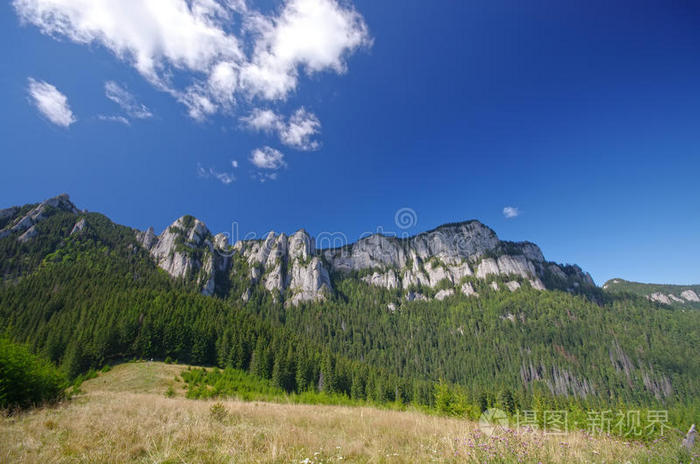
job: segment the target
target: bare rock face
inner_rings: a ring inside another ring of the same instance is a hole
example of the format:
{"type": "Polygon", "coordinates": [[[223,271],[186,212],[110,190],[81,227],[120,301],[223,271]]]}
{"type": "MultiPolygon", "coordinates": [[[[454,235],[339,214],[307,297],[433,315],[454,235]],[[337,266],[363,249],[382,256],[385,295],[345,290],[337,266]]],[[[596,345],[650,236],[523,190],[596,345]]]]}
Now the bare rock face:
{"type": "Polygon", "coordinates": [[[78,234],[82,232],[86,226],[86,222],[85,218],[81,218],[74,226],[72,230],[71,231],[70,235],[78,234]]]}
{"type": "Polygon", "coordinates": [[[177,220],[162,233],[150,251],[159,266],[174,277],[184,277],[190,272],[198,269],[201,265],[193,255],[195,254],[191,252],[204,245],[202,236],[205,229],[204,224],[195,219],[191,225],[187,223],[185,215],[177,220]]]}
{"type": "Polygon", "coordinates": [[[680,296],[685,300],[689,302],[700,302],[700,297],[692,290],[687,290],[682,292],[680,296]]]}
{"type": "Polygon", "coordinates": [[[140,232],[142,231],[136,231],[136,238],[138,243],[148,250],[150,250],[154,246],[158,239],[154,232],[153,227],[149,227],[146,231],[140,232]]]}
{"type": "Polygon", "coordinates": [[[454,295],[454,290],[452,289],[445,289],[438,291],[435,296],[435,299],[441,301],[450,296],[454,295]]]}
{"type": "Polygon", "coordinates": [[[287,267],[289,271],[287,282],[288,291],[291,295],[290,304],[295,305],[305,301],[322,301],[333,292],[328,271],[316,253],[314,241],[303,228],[291,236],[289,242],[289,254],[287,267]]]}
{"type": "Polygon", "coordinates": [[[435,287],[440,281],[446,280],[453,284],[455,284],[451,273],[447,268],[442,265],[438,263],[430,263],[425,267],[430,287],[435,287]]]}
{"type": "MultiPolygon", "coordinates": [[[[375,234],[340,248],[318,249],[314,240],[303,228],[290,236],[270,232],[263,239],[238,241],[231,247],[225,234],[212,236],[202,222],[184,215],[157,238],[151,229],[137,233],[137,240],[149,251],[159,266],[175,277],[196,276],[203,293],[210,295],[216,291],[216,272],[230,274],[233,260],[243,264],[244,274],[236,277],[248,279],[248,290],[242,297],[248,299],[254,286],[259,285],[287,304],[295,305],[307,301],[322,301],[333,293],[330,274],[363,273],[362,281],[374,286],[404,290],[408,301],[426,299],[420,288],[442,286],[435,298],[443,299],[458,292],[464,295],[479,297],[469,279],[486,279],[492,276],[510,277],[505,287],[513,291],[527,281],[533,289],[544,290],[545,274],[561,279],[563,285],[593,285],[591,277],[571,265],[561,268],[555,264],[546,262],[540,248],[529,242],[501,242],[492,230],[477,221],[446,225],[410,238],[399,238],[375,234]]],[[[491,282],[492,289],[501,290],[497,282],[491,282]]]]}
{"type": "Polygon", "coordinates": [[[233,252],[240,254],[250,267],[250,284],[254,285],[261,279],[265,289],[273,294],[276,298],[284,296],[288,304],[296,305],[306,301],[322,301],[333,292],[328,271],[314,250],[314,241],[305,230],[300,230],[288,237],[284,234],[268,233],[264,240],[252,240],[237,242],[233,247],[233,252]]]}
{"type": "Polygon", "coordinates": [[[36,230],[36,225],[33,225],[27,229],[18,239],[18,241],[23,243],[28,241],[35,237],[38,233],[37,228],[36,230]]]}
{"type": "Polygon", "coordinates": [[[649,299],[656,302],[669,305],[671,304],[671,300],[668,296],[663,294],[659,292],[656,292],[649,295],[649,299]]]}
{"type": "Polygon", "coordinates": [[[362,239],[350,246],[338,249],[329,250],[325,250],[323,254],[327,261],[331,263],[331,267],[335,270],[346,272],[379,267],[403,267],[406,263],[406,255],[400,244],[398,239],[377,234],[362,239]]]}
{"type": "MultiPolygon", "coordinates": [[[[34,226],[35,226],[50,216],[54,210],[61,210],[76,214],[81,213],[70,200],[68,194],[62,194],[46,200],[40,203],[23,216],[12,221],[0,231],[0,238],[4,238],[14,233],[20,233],[19,241],[25,242],[36,236],[38,232],[34,226]]],[[[6,220],[14,216],[19,212],[19,208],[14,207],[0,211],[0,220],[6,220]]]]}
{"type": "Polygon", "coordinates": [[[215,290],[215,282],[214,259],[214,254],[207,254],[204,264],[203,268],[204,274],[203,282],[201,293],[207,296],[213,295],[215,290]]]}
{"type": "Polygon", "coordinates": [[[462,293],[466,296],[472,296],[477,297],[479,296],[477,292],[475,292],[474,288],[470,282],[466,282],[462,285],[461,289],[462,293]]]}
{"type": "Polygon", "coordinates": [[[399,282],[396,273],[392,270],[390,270],[385,273],[381,274],[375,271],[371,276],[366,276],[362,278],[362,280],[372,285],[383,287],[390,289],[398,288],[399,282]]]}
{"type": "Polygon", "coordinates": [[[561,268],[555,264],[550,264],[548,268],[549,268],[549,271],[553,273],[556,277],[562,280],[566,280],[567,279],[567,275],[563,272],[561,268]]]}
{"type": "Polygon", "coordinates": [[[295,305],[305,301],[320,301],[325,300],[326,296],[331,293],[332,289],[329,274],[318,257],[313,257],[308,265],[296,265],[292,267],[291,280],[289,286],[292,296],[290,302],[295,305]]]}
{"type": "Polygon", "coordinates": [[[484,279],[490,275],[498,275],[500,272],[497,262],[491,258],[487,258],[482,261],[479,265],[477,269],[476,276],[480,279],[484,279]]]}
{"type": "Polygon", "coordinates": [[[517,290],[521,287],[520,283],[516,281],[508,281],[510,282],[506,282],[506,287],[512,292],[516,291],[517,290]]]}
{"type": "Polygon", "coordinates": [[[303,262],[309,260],[312,255],[315,254],[315,243],[314,241],[305,230],[301,229],[290,236],[288,248],[289,250],[289,256],[291,260],[300,260],[303,262]]]}
{"type": "Polygon", "coordinates": [[[182,216],[162,232],[159,236],[155,236],[152,227],[143,232],[136,231],[136,239],[151,255],[158,266],[174,278],[193,279],[204,295],[213,295],[216,289],[215,276],[217,270],[225,266],[220,265],[226,258],[217,252],[213,243],[211,234],[204,223],[190,216],[182,216]]]}
{"type": "Polygon", "coordinates": [[[500,275],[518,275],[524,278],[529,278],[535,276],[536,272],[533,264],[523,255],[509,256],[511,255],[505,255],[498,258],[498,269],[500,275]]]}

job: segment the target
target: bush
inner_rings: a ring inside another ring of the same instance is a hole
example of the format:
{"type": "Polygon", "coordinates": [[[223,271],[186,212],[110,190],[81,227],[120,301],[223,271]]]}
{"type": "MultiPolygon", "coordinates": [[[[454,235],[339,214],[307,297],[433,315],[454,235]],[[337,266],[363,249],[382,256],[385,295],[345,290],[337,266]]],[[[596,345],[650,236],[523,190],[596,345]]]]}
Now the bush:
{"type": "Polygon", "coordinates": [[[173,359],[169,356],[166,357],[164,362],[167,364],[171,364],[173,363],[173,359]]]}
{"type": "Polygon", "coordinates": [[[172,386],[169,386],[165,393],[165,396],[169,398],[171,398],[175,396],[175,391],[172,386]]]}
{"type": "Polygon", "coordinates": [[[0,408],[25,408],[44,403],[58,401],[64,397],[65,379],[57,368],[49,362],[31,353],[26,347],[11,342],[5,339],[0,339],[0,408]]]}

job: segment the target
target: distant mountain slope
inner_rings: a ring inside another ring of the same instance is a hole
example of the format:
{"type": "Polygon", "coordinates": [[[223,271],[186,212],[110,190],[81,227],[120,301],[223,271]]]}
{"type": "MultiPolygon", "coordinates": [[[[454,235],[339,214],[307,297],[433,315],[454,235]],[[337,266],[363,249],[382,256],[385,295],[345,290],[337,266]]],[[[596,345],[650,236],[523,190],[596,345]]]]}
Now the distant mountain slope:
{"type": "Polygon", "coordinates": [[[682,285],[660,284],[651,284],[627,281],[619,278],[608,280],[602,287],[606,292],[618,294],[625,293],[645,297],[656,302],[671,306],[700,308],[700,285],[682,285]]]}

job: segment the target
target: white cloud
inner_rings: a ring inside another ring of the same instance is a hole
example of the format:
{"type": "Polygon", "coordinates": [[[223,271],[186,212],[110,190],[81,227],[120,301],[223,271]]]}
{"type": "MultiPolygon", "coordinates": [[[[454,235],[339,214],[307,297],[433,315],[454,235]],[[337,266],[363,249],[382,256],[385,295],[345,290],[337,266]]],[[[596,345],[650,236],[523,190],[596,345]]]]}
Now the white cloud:
{"type": "Polygon", "coordinates": [[[168,0],[14,0],[13,5],[21,19],[37,26],[43,33],[56,37],[65,37],[75,42],[86,44],[99,43],[114,52],[116,56],[132,65],[145,77],[159,86],[168,87],[169,73],[173,69],[183,69],[200,72],[207,72],[221,60],[230,59],[239,60],[242,56],[237,38],[223,30],[223,24],[229,19],[229,9],[211,0],[168,0]]]}
{"type": "Polygon", "coordinates": [[[30,77],[28,80],[28,92],[31,98],[32,102],[41,113],[52,123],[62,127],[67,128],[77,120],[69,106],[67,97],[59,91],[55,86],[43,81],[38,81],[30,77]]]}
{"type": "Polygon", "coordinates": [[[116,115],[98,115],[97,118],[102,121],[115,122],[117,122],[128,126],[130,125],[130,121],[126,118],[124,116],[116,115]]]}
{"type": "Polygon", "coordinates": [[[308,112],[302,107],[293,114],[284,128],[280,132],[280,139],[284,144],[297,149],[306,151],[319,149],[319,142],[310,139],[320,131],[321,124],[318,118],[312,113],[308,112]]]}
{"type": "Polygon", "coordinates": [[[284,126],[284,123],[282,117],[273,111],[268,109],[255,108],[249,115],[239,119],[249,128],[255,130],[268,132],[281,130],[279,129],[284,126]]]}
{"type": "Polygon", "coordinates": [[[146,105],[139,103],[134,95],[114,81],[107,81],[105,84],[105,93],[106,97],[116,103],[131,117],[137,119],[144,119],[151,118],[153,115],[146,105]]]}
{"type": "Polygon", "coordinates": [[[316,140],[312,140],[312,137],[320,132],[321,124],[318,117],[301,106],[286,122],[282,116],[269,109],[264,109],[256,108],[247,116],[240,119],[248,128],[259,131],[268,132],[277,132],[281,142],[287,146],[300,150],[309,151],[318,149],[320,145],[316,140]]]}
{"type": "Polygon", "coordinates": [[[503,210],[503,214],[506,219],[511,219],[519,216],[520,212],[518,208],[510,206],[506,206],[503,210]]]}
{"type": "Polygon", "coordinates": [[[238,168],[238,162],[237,160],[233,160],[231,163],[233,168],[238,168]]]}
{"type": "Polygon", "coordinates": [[[280,151],[265,145],[264,147],[253,150],[249,159],[252,164],[258,168],[268,170],[275,170],[285,166],[284,156],[280,151]]]}
{"type": "Polygon", "coordinates": [[[343,8],[334,0],[288,0],[279,16],[270,18],[257,14],[249,15],[248,27],[258,36],[252,58],[241,68],[241,85],[250,93],[270,100],[283,99],[296,87],[298,79],[298,70],[301,66],[309,75],[329,68],[340,74],[346,70],[345,57],[361,46],[369,46],[371,42],[366,24],[360,14],[351,8],[343,8]]]}
{"type": "Polygon", "coordinates": [[[212,178],[217,180],[224,184],[224,185],[228,185],[235,181],[236,179],[233,173],[224,172],[220,172],[212,168],[204,168],[198,162],[197,167],[197,173],[198,177],[206,179],[212,178]]]}
{"type": "Polygon", "coordinates": [[[35,25],[45,34],[83,44],[99,44],[110,50],[120,59],[128,63],[156,87],[169,93],[186,106],[192,118],[201,119],[217,112],[231,110],[239,95],[270,100],[283,100],[296,89],[301,69],[309,75],[326,70],[342,73],[346,70],[346,57],[360,47],[372,44],[363,17],[351,7],[334,0],[285,0],[280,10],[267,16],[247,8],[243,0],[13,0],[12,4],[22,21],[35,25]],[[244,25],[238,30],[232,30],[239,24],[244,25]]]}

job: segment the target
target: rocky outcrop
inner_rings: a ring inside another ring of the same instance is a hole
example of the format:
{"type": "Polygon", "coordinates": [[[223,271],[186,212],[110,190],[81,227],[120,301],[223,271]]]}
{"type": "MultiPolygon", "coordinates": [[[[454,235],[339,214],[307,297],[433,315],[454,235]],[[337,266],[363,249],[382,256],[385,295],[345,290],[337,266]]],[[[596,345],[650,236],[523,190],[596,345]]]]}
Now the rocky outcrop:
{"type": "Polygon", "coordinates": [[[593,285],[592,279],[581,271],[579,276],[575,267],[562,268],[555,264],[546,262],[540,249],[532,243],[501,242],[492,230],[477,221],[446,225],[410,238],[400,238],[375,234],[340,248],[318,249],[314,240],[303,228],[290,236],[270,232],[263,239],[238,241],[231,246],[224,234],[213,236],[199,220],[184,215],[157,237],[151,229],[136,234],[137,241],[151,253],[160,268],[177,278],[196,278],[204,294],[216,293],[216,272],[223,273],[231,278],[233,260],[244,263],[245,275],[234,277],[248,279],[247,291],[240,298],[250,299],[252,287],[260,285],[276,299],[294,305],[307,301],[321,301],[333,293],[330,275],[334,273],[341,275],[360,273],[362,280],[371,285],[404,292],[408,301],[427,299],[420,288],[441,288],[434,297],[439,300],[455,294],[478,297],[471,280],[488,280],[493,290],[502,290],[493,277],[507,281],[504,287],[512,291],[520,289],[523,282],[528,282],[533,289],[544,290],[543,276],[554,275],[567,285],[593,285]]]}
{"type": "Polygon", "coordinates": [[[692,290],[685,290],[687,291],[683,291],[680,295],[683,299],[689,302],[696,302],[696,303],[700,302],[700,297],[692,290]]]}
{"type": "Polygon", "coordinates": [[[38,231],[35,224],[30,227],[19,237],[18,236],[18,241],[23,243],[28,241],[38,235],[38,231]]]}
{"type": "Polygon", "coordinates": [[[190,216],[182,216],[162,232],[159,236],[155,235],[152,227],[145,231],[136,231],[136,241],[149,252],[158,266],[173,277],[193,280],[204,295],[213,295],[216,290],[216,272],[227,268],[227,257],[215,248],[211,234],[204,223],[190,216]]]}
{"type": "Polygon", "coordinates": [[[149,227],[146,231],[136,231],[136,237],[137,241],[145,248],[149,250],[154,247],[155,243],[158,241],[158,237],[155,235],[153,227],[149,227]]]}
{"type": "Polygon", "coordinates": [[[361,279],[371,285],[384,287],[388,289],[393,289],[398,288],[399,282],[398,278],[396,274],[392,269],[387,272],[382,274],[375,272],[370,276],[366,276],[361,279]]]}
{"type": "Polygon", "coordinates": [[[435,299],[441,301],[450,296],[454,295],[454,293],[455,293],[453,289],[445,289],[438,291],[435,296],[435,299]]]}
{"type": "Polygon", "coordinates": [[[295,305],[307,301],[322,301],[333,292],[328,271],[314,249],[314,241],[307,232],[302,229],[288,237],[284,234],[277,234],[270,232],[263,241],[255,240],[237,242],[232,249],[243,258],[250,267],[250,284],[254,285],[261,279],[265,289],[277,297],[284,297],[287,303],[295,305]]]}
{"type": "MultiPolygon", "coordinates": [[[[10,221],[0,232],[0,239],[15,233],[21,234],[18,238],[21,242],[26,242],[36,236],[38,232],[35,226],[52,215],[56,211],[65,211],[76,214],[81,213],[70,200],[68,194],[62,194],[44,201],[35,206],[31,209],[23,216],[10,221]]],[[[16,215],[21,209],[14,207],[0,211],[0,220],[6,220],[16,215]]]]}
{"type": "Polygon", "coordinates": [[[684,285],[662,284],[633,282],[618,278],[608,280],[603,286],[603,289],[610,293],[617,294],[642,296],[654,302],[675,307],[685,307],[700,308],[700,298],[697,293],[700,293],[700,285],[684,285]]]}
{"type": "Polygon", "coordinates": [[[653,301],[664,304],[669,305],[671,304],[671,300],[668,296],[664,294],[659,292],[656,292],[651,294],[648,298],[653,301]]]}
{"type": "Polygon", "coordinates": [[[74,226],[71,231],[70,235],[80,234],[85,228],[86,226],[86,222],[85,218],[81,218],[74,226]]]}
{"type": "Polygon", "coordinates": [[[479,297],[478,293],[474,290],[473,286],[470,282],[466,282],[462,285],[461,290],[461,292],[466,296],[470,296],[479,297]]]}
{"type": "Polygon", "coordinates": [[[313,257],[308,265],[296,264],[292,266],[291,276],[291,280],[288,287],[291,294],[290,302],[294,305],[306,301],[321,301],[331,294],[331,284],[329,274],[318,257],[313,257]]]}
{"type": "Polygon", "coordinates": [[[516,281],[508,281],[510,282],[506,282],[506,287],[512,292],[516,291],[517,290],[521,287],[520,283],[516,281]]]}

